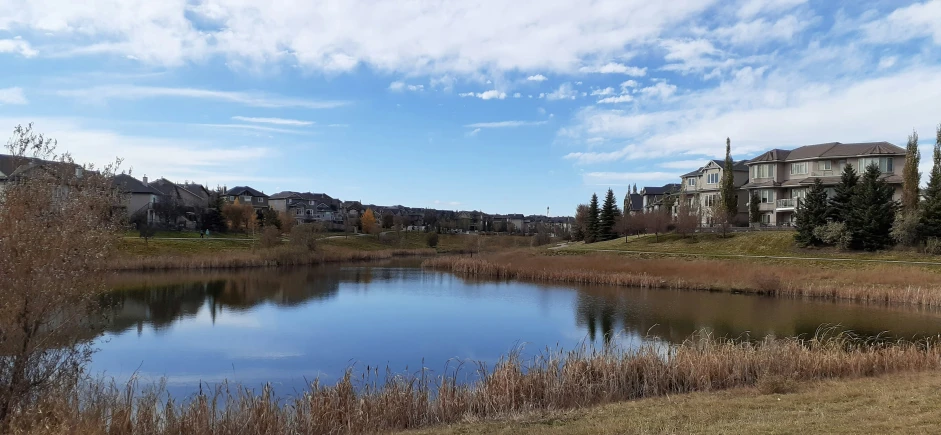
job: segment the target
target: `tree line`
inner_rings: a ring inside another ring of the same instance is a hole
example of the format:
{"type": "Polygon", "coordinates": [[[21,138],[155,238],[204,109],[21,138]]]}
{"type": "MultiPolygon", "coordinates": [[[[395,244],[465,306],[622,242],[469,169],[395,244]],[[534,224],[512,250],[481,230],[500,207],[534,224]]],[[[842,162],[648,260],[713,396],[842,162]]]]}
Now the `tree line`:
{"type": "MultiPolygon", "coordinates": [[[[582,204],[577,207],[575,221],[572,232],[572,239],[589,243],[614,239],[618,237],[644,233],[653,234],[658,238],[660,234],[674,231],[684,236],[691,234],[699,227],[705,217],[720,230],[723,236],[727,235],[730,227],[738,223],[738,197],[734,184],[733,160],[731,156],[731,140],[726,138],[726,154],[719,191],[714,200],[701,207],[697,199],[689,196],[685,190],[663,192],[656,206],[649,207],[638,213],[631,213],[629,209],[631,190],[625,196],[623,214],[617,206],[613,191],[608,189],[603,205],[599,210],[597,194],[593,194],[588,204],[582,204]]],[[[637,188],[634,184],[632,193],[637,194],[637,188]]]]}
{"type": "Polygon", "coordinates": [[[938,125],[933,155],[933,166],[925,189],[920,189],[921,175],[918,171],[921,156],[918,147],[918,133],[914,132],[908,137],[903,175],[901,202],[894,199],[894,188],[885,181],[879,167],[875,164],[866,167],[860,175],[852,165],[847,164],[842,171],[840,182],[829,197],[820,179],[815,179],[805,198],[797,205],[795,241],[801,246],[834,246],[844,249],[875,251],[897,245],[924,249],[928,253],[941,254],[941,125],[938,125]]]}

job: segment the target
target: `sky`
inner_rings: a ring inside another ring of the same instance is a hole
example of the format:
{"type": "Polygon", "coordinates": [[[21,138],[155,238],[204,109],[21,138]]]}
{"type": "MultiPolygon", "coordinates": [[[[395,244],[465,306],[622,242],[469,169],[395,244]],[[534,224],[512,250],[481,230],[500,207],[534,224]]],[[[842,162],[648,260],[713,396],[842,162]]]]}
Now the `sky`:
{"type": "Polygon", "coordinates": [[[101,164],[120,156],[131,175],[227,186],[248,185],[270,194],[283,190],[324,192],[338,198],[379,204],[533,214],[573,215],[576,205],[611,188],[620,199],[631,185],[663,185],[723,154],[727,136],[735,159],[751,158],[769,149],[829,142],[886,141],[903,146],[914,129],[921,135],[923,173],[927,173],[941,111],[941,1],[679,0],[562,0],[384,1],[352,0],[0,0],[0,130],[30,122],[80,161],[101,164]]]}

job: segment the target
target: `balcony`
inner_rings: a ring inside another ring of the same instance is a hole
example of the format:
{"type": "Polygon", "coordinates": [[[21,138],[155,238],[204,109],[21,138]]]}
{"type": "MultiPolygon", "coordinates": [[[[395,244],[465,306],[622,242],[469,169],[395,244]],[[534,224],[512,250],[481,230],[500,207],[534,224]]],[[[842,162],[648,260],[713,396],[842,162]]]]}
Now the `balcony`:
{"type": "Polygon", "coordinates": [[[795,198],[790,198],[786,199],[780,199],[776,201],[776,210],[794,210],[799,202],[799,199],[795,198]]]}

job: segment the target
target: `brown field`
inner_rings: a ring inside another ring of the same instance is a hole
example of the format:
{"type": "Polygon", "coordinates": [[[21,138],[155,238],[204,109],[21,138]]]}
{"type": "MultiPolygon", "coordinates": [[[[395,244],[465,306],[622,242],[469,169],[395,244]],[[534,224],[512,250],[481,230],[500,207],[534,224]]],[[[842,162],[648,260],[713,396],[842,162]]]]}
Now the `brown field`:
{"type": "Polygon", "coordinates": [[[842,378],[857,378],[900,372],[936,369],[941,367],[941,347],[925,342],[866,343],[842,335],[833,337],[824,334],[812,339],[770,339],[755,343],[744,343],[699,336],[670,349],[651,343],[627,350],[548,352],[527,362],[512,354],[490,369],[478,367],[479,379],[466,384],[457,383],[458,375],[435,377],[423,372],[388,378],[381,384],[368,374],[358,376],[350,372],[333,386],[313,382],[310,388],[287,399],[275,399],[270,386],[257,393],[224,384],[180,403],[168,399],[159,385],[141,392],[133,381],[125,388],[96,382],[79,388],[64,383],[60,391],[39,398],[13,416],[10,433],[155,434],[207,433],[222,434],[270,434],[297,433],[314,434],[365,433],[424,428],[471,421],[496,420],[537,413],[557,412],[643,398],[751,387],[770,393],[783,393],[797,388],[797,382],[842,378]]]}
{"type": "Polygon", "coordinates": [[[851,380],[830,380],[794,384],[794,392],[782,394],[768,394],[755,387],[738,388],[719,392],[701,392],[624,402],[565,412],[524,414],[500,421],[471,422],[406,432],[415,435],[431,434],[452,435],[504,434],[529,435],[659,434],[663,433],[744,435],[778,433],[878,434],[936,433],[941,424],[941,371],[928,371],[920,373],[905,373],[851,380]]]}
{"type": "Polygon", "coordinates": [[[912,304],[922,306],[941,306],[941,273],[928,267],[887,264],[871,264],[864,268],[831,269],[814,267],[810,265],[776,264],[738,260],[627,257],[614,254],[557,255],[543,255],[537,252],[517,251],[485,255],[477,258],[453,256],[433,258],[425,261],[423,266],[469,276],[505,279],[516,279],[641,287],[737,292],[790,297],[807,297],[866,302],[912,304]]]}

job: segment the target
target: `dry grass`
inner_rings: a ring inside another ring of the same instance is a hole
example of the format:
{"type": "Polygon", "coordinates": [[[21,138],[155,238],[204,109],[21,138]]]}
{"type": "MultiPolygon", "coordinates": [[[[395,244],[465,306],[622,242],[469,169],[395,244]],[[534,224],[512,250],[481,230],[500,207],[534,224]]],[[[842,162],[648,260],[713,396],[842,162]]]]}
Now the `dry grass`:
{"type": "Polygon", "coordinates": [[[216,269],[279,266],[312,265],[327,263],[382,260],[398,256],[435,255],[435,249],[392,249],[365,251],[357,251],[331,247],[311,251],[290,246],[279,246],[269,249],[223,251],[210,255],[168,255],[125,257],[115,258],[110,261],[110,268],[114,270],[147,270],[216,269]]]}
{"type": "Polygon", "coordinates": [[[12,433],[155,434],[203,433],[226,434],[259,433],[270,434],[295,433],[317,434],[366,433],[426,427],[472,420],[498,419],[527,413],[560,411],[634,399],[760,385],[763,379],[780,376],[797,381],[863,377],[905,371],[941,368],[941,348],[929,342],[872,343],[856,340],[846,335],[829,336],[824,333],[813,339],[769,339],[755,343],[718,340],[701,334],[674,348],[650,343],[629,350],[609,349],[602,351],[548,351],[526,362],[513,353],[490,369],[479,365],[476,380],[461,384],[457,373],[434,378],[424,370],[414,374],[387,377],[380,384],[377,372],[355,377],[351,371],[334,385],[326,386],[314,381],[308,390],[292,398],[278,400],[269,386],[258,392],[224,384],[182,402],[169,399],[160,387],[142,393],[132,381],[126,389],[94,383],[78,389],[65,388],[19,411],[12,420],[12,433]]]}
{"type": "Polygon", "coordinates": [[[799,383],[797,391],[786,395],[762,394],[754,388],[739,388],[716,392],[704,392],[645,399],[564,412],[528,414],[505,420],[467,423],[407,432],[414,435],[467,435],[490,434],[535,435],[656,434],[723,434],[738,435],[795,433],[846,434],[895,434],[936,433],[941,424],[941,372],[929,371],[920,373],[905,373],[851,380],[834,380],[799,383]]]}
{"type": "Polygon", "coordinates": [[[515,279],[640,287],[718,291],[727,291],[802,298],[806,297],[867,302],[910,304],[935,307],[941,306],[941,274],[929,268],[903,265],[872,265],[865,269],[826,269],[795,265],[780,265],[733,260],[681,259],[652,259],[628,258],[612,254],[598,254],[567,256],[547,256],[529,252],[520,251],[488,255],[478,258],[450,256],[425,260],[423,266],[469,276],[503,279],[515,279]]]}

